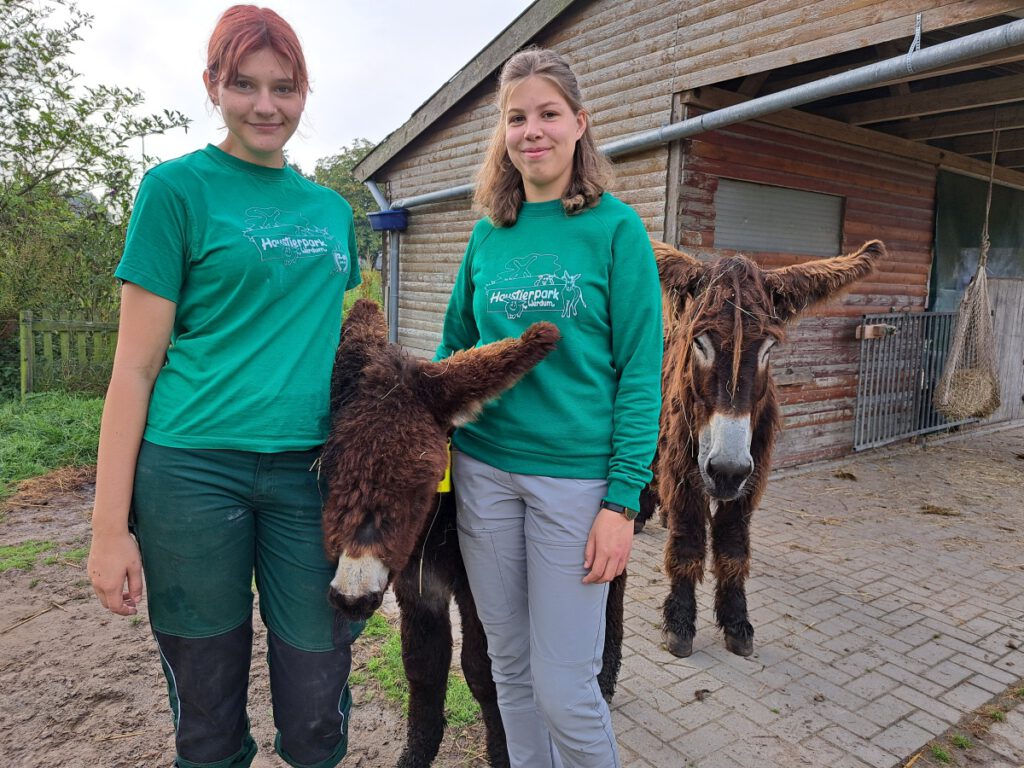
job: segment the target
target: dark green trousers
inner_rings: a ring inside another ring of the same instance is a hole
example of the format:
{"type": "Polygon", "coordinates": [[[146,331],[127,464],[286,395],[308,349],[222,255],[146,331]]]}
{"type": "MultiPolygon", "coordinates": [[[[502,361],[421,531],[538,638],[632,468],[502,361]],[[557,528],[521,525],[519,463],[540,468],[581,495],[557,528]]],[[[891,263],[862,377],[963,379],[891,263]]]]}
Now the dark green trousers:
{"type": "Polygon", "coordinates": [[[245,711],[251,653],[253,580],[259,593],[260,615],[268,629],[268,660],[277,733],[276,750],[286,762],[300,768],[331,768],[339,763],[347,748],[348,711],[351,703],[347,682],[351,664],[350,646],[363,625],[346,622],[327,601],[328,586],[336,568],[325,556],[321,523],[322,490],[314,467],[319,450],[262,454],[243,451],[169,448],[143,441],[137,465],[131,523],[142,552],[151,625],[161,653],[175,724],[178,767],[231,768],[249,766],[256,752],[245,711]]]}

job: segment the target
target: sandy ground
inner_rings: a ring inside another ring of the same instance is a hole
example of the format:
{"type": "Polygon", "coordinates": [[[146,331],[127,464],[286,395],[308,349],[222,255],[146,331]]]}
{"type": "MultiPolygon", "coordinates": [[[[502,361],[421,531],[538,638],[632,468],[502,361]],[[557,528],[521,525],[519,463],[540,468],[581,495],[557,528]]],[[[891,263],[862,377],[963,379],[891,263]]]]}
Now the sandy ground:
{"type": "MultiPolygon", "coordinates": [[[[45,483],[25,484],[0,513],[0,547],[32,541],[56,542],[56,548],[39,555],[31,569],[11,569],[0,573],[0,767],[5,768],[94,768],[101,765],[116,768],[170,766],[173,760],[173,736],[165,685],[143,606],[138,617],[124,618],[105,612],[93,596],[81,554],[88,545],[93,488],[90,473],[63,472],[45,483]]],[[[405,723],[401,710],[369,682],[355,688],[349,753],[344,766],[394,766],[404,742],[405,723]]],[[[271,749],[274,733],[265,660],[265,630],[257,620],[257,634],[251,678],[249,715],[260,752],[253,766],[263,768],[284,766],[271,749]]],[[[435,766],[484,766],[481,726],[447,734],[435,766]]],[[[375,649],[372,641],[361,640],[356,646],[355,669],[364,665],[375,649]]]]}

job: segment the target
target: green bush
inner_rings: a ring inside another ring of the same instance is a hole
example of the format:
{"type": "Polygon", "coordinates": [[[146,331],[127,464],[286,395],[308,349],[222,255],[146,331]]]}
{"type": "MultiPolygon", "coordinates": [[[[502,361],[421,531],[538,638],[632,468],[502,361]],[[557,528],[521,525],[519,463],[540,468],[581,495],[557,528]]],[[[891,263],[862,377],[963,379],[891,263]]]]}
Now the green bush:
{"type": "Polygon", "coordinates": [[[367,298],[376,302],[379,306],[383,306],[383,292],[380,271],[372,269],[365,269],[361,271],[362,283],[355,289],[347,293],[344,300],[343,315],[347,314],[356,301],[361,298],[367,298]]]}
{"type": "Polygon", "coordinates": [[[20,355],[16,321],[5,322],[0,319],[0,402],[20,396],[20,355]]]}

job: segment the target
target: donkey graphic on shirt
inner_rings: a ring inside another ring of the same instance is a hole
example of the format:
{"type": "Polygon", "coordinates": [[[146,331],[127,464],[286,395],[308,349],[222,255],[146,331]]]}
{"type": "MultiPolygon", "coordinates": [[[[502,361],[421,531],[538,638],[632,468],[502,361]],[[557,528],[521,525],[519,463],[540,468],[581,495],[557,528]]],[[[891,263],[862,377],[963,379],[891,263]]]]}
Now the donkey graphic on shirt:
{"type": "Polygon", "coordinates": [[[577,317],[580,305],[587,307],[581,287],[577,283],[582,274],[571,274],[560,265],[557,255],[535,253],[509,260],[494,280],[485,285],[488,311],[504,314],[508,319],[516,319],[528,314],[556,312],[563,318],[577,317]]]}
{"type": "Polygon", "coordinates": [[[282,260],[285,265],[291,265],[301,259],[329,257],[334,261],[334,273],[346,273],[349,268],[349,256],[346,248],[332,236],[327,228],[312,226],[302,214],[273,208],[252,207],[246,210],[246,228],[242,233],[256,247],[262,261],[282,260]]]}

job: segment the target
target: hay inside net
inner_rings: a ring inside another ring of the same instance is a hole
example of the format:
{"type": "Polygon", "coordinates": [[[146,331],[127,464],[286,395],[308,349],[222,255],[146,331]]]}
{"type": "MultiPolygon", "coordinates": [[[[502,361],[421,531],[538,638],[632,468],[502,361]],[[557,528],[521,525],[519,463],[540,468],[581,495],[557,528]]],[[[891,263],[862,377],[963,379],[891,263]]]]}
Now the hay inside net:
{"type": "Polygon", "coordinates": [[[995,164],[998,150],[999,133],[994,124],[992,156],[977,272],[965,291],[958,311],[953,340],[941,378],[935,390],[933,401],[935,409],[950,421],[960,421],[970,418],[987,418],[1000,407],[1000,396],[991,305],[987,285],[986,264],[990,246],[989,225],[995,164]]]}

